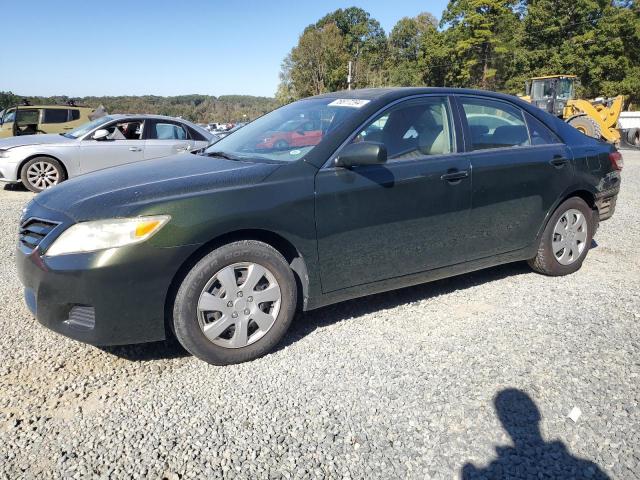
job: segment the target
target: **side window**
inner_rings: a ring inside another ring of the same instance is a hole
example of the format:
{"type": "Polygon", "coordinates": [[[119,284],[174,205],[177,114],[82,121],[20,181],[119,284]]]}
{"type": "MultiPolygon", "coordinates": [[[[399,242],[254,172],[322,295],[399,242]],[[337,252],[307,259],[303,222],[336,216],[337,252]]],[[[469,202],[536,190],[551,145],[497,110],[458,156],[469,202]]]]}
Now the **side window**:
{"type": "Polygon", "coordinates": [[[529,132],[531,139],[531,145],[538,145],[562,143],[560,139],[547,127],[540,121],[528,113],[526,115],[526,120],[529,128],[529,132]]]}
{"type": "Polygon", "coordinates": [[[128,120],[126,121],[122,121],[110,124],[106,129],[111,133],[107,138],[111,140],[139,140],[142,138],[143,122],[138,120],[128,120]]]}
{"type": "Polygon", "coordinates": [[[68,121],[68,109],[44,109],[43,122],[45,124],[49,124],[64,123],[68,121]]]}
{"type": "Polygon", "coordinates": [[[201,134],[196,130],[192,128],[189,128],[189,132],[190,138],[196,141],[207,141],[207,139],[201,134]]]}
{"type": "Polygon", "coordinates": [[[472,150],[477,150],[530,145],[529,134],[521,111],[517,108],[505,103],[488,99],[471,98],[461,97],[461,101],[469,128],[470,133],[472,150]]]}
{"type": "Polygon", "coordinates": [[[148,139],[169,140],[184,140],[188,138],[187,133],[182,126],[170,123],[166,123],[156,122],[151,130],[148,139]]]}
{"type": "Polygon", "coordinates": [[[70,111],[69,109],[70,115],[70,121],[80,120],[80,114],[79,110],[75,109],[71,109],[70,111]]]}
{"type": "Polygon", "coordinates": [[[444,154],[453,152],[453,133],[448,98],[438,97],[430,97],[422,99],[404,102],[385,112],[369,124],[353,139],[353,143],[364,141],[369,141],[383,143],[386,147],[389,160],[406,160],[428,156],[444,154]]]}
{"type": "Polygon", "coordinates": [[[39,121],[39,110],[35,109],[18,109],[16,117],[16,123],[19,125],[37,125],[39,121]]]}

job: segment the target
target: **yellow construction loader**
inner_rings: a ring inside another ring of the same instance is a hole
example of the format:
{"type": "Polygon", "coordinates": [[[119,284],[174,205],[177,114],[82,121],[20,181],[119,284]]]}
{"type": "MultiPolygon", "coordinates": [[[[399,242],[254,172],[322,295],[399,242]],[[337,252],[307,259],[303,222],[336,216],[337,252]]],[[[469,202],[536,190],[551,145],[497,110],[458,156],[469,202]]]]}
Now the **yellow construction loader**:
{"type": "Polygon", "coordinates": [[[609,99],[598,99],[590,101],[576,98],[576,85],[578,81],[576,75],[554,75],[532,78],[526,82],[526,94],[523,99],[532,103],[544,110],[562,119],[586,135],[596,138],[601,138],[612,143],[618,143],[620,139],[620,133],[618,129],[618,120],[623,107],[624,97],[620,96],[609,99]]]}

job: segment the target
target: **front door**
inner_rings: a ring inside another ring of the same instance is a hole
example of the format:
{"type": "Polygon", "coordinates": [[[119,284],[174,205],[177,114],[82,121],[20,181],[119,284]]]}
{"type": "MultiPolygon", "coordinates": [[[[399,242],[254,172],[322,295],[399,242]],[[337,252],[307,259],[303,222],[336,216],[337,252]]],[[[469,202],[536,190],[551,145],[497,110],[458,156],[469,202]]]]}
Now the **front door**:
{"type": "Polygon", "coordinates": [[[456,153],[456,138],[449,100],[445,97],[423,97],[402,102],[392,107],[375,119],[354,137],[352,143],[365,140],[383,143],[388,150],[388,162],[383,165],[356,166],[351,169],[325,167],[316,176],[316,223],[323,292],[328,292],[385,279],[424,271],[465,261],[467,248],[464,230],[471,203],[471,189],[469,161],[463,153],[456,153]]]}
{"type": "Polygon", "coordinates": [[[139,119],[127,118],[108,124],[99,128],[109,130],[110,134],[106,139],[94,140],[90,135],[81,142],[79,157],[79,170],[82,174],[102,169],[140,161],[144,159],[145,143],[142,139],[145,121],[139,119]]]}

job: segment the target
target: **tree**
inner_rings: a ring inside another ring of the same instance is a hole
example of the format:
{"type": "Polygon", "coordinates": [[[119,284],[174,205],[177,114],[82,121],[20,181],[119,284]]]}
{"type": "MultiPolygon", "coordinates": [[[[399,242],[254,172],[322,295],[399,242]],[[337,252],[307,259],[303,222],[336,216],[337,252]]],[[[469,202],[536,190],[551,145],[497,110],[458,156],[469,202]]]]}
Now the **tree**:
{"type": "Polygon", "coordinates": [[[587,97],[610,96],[624,94],[636,101],[640,98],[640,78],[638,74],[640,63],[640,12],[635,2],[610,2],[606,0],[529,0],[524,21],[523,49],[527,52],[527,61],[523,71],[536,75],[566,73],[578,75],[582,85],[581,94],[587,97]]]}
{"type": "Polygon", "coordinates": [[[400,19],[392,30],[388,40],[388,59],[387,66],[389,83],[392,85],[405,86],[430,85],[441,85],[442,79],[436,74],[438,62],[442,63],[443,45],[441,39],[442,35],[437,29],[438,21],[431,13],[422,13],[416,17],[411,18],[407,17],[400,19]]]}
{"type": "Polygon", "coordinates": [[[386,44],[387,39],[384,31],[379,22],[371,17],[369,13],[357,6],[344,9],[340,9],[328,14],[316,23],[316,27],[322,27],[328,24],[334,23],[340,31],[343,39],[343,44],[348,56],[347,62],[351,60],[353,64],[352,77],[353,75],[352,85],[356,88],[361,88],[367,86],[374,86],[381,81],[384,64],[386,44]]]}
{"type": "Polygon", "coordinates": [[[456,86],[478,87],[484,89],[495,88],[500,84],[496,77],[498,58],[508,53],[510,49],[509,41],[517,27],[518,20],[517,9],[519,5],[517,0],[450,0],[448,5],[442,16],[441,27],[447,28],[447,39],[453,48],[454,57],[452,59],[451,69],[453,74],[449,80],[456,86]]]}
{"type": "Polygon", "coordinates": [[[282,84],[281,91],[292,93],[298,98],[346,88],[347,65],[348,57],[344,45],[344,39],[335,23],[327,23],[322,26],[313,25],[306,28],[300,38],[297,46],[293,48],[290,54],[290,59],[285,60],[281,76],[288,84],[282,84]]]}

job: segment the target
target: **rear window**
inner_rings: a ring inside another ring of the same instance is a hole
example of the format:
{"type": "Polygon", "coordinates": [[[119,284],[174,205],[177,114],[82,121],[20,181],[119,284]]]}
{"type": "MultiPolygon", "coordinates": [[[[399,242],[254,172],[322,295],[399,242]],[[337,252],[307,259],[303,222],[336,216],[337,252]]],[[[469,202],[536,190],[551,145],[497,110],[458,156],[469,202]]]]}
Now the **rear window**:
{"type": "Polygon", "coordinates": [[[538,145],[562,143],[558,137],[547,127],[540,121],[531,115],[527,113],[526,118],[529,130],[532,145],[538,145]]]}
{"type": "Polygon", "coordinates": [[[44,109],[43,123],[47,124],[64,123],[68,121],[68,109],[44,109]]]}
{"type": "Polygon", "coordinates": [[[167,123],[155,123],[155,124],[150,133],[150,139],[169,140],[183,140],[187,139],[187,133],[183,127],[175,124],[167,123]]]}
{"type": "Polygon", "coordinates": [[[472,150],[476,150],[522,146],[530,145],[529,135],[522,112],[517,108],[506,103],[482,98],[461,98],[462,104],[469,128],[472,146],[472,150]]]}

